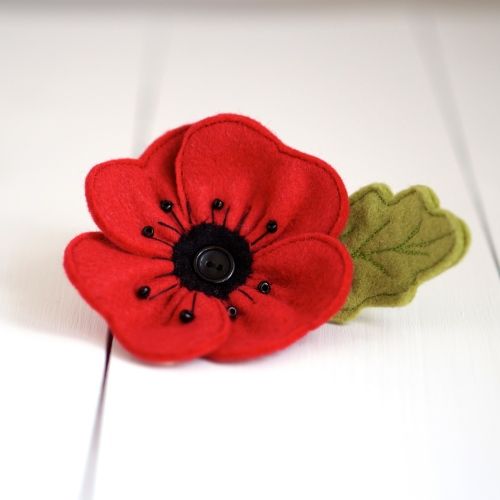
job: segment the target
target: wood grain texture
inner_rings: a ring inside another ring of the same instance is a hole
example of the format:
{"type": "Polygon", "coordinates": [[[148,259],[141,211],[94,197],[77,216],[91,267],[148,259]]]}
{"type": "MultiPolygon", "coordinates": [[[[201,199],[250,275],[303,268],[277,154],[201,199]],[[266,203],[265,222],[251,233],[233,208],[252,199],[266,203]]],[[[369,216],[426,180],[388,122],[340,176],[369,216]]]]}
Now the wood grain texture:
{"type": "Polygon", "coordinates": [[[151,138],[169,128],[216,112],[231,111],[252,115],[276,131],[285,142],[333,162],[351,190],[374,181],[388,181],[396,192],[412,184],[429,184],[438,192],[443,204],[468,221],[474,238],[470,253],[462,264],[421,289],[407,309],[368,311],[347,327],[325,326],[282,353],[245,364],[221,365],[200,361],[177,367],[152,368],[136,363],[115,344],[111,364],[95,498],[190,498],[445,499],[496,498],[500,487],[495,471],[499,465],[499,357],[498,282],[472,199],[463,177],[419,42],[407,17],[320,12],[316,15],[175,15],[154,21],[169,48],[157,63],[164,70],[151,138]]]}

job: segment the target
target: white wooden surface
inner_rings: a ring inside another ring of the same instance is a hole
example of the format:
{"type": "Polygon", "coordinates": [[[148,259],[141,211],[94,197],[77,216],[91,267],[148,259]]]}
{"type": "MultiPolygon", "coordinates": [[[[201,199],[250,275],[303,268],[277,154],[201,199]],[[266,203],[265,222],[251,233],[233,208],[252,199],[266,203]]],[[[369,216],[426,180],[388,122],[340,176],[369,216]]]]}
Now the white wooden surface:
{"type": "Polygon", "coordinates": [[[129,154],[131,150],[140,62],[140,30],[130,21],[108,16],[38,14],[1,12],[0,21],[0,136],[0,221],[2,229],[0,254],[0,499],[69,499],[78,497],[83,481],[104,365],[105,323],[86,306],[65,278],[62,266],[62,256],[66,242],[83,229],[93,227],[86,212],[83,182],[89,166],[103,159],[129,154]]]}
{"type": "Polygon", "coordinates": [[[0,498],[191,499],[309,498],[314,499],[500,499],[500,334],[498,273],[483,227],[487,226],[498,248],[498,161],[500,12],[380,12],[325,10],[314,12],[126,12],[55,13],[0,11],[1,108],[0,219],[4,229],[0,251],[0,498]],[[165,129],[221,111],[248,113],[276,131],[285,142],[335,164],[351,192],[372,181],[387,181],[396,190],[421,182],[433,186],[446,206],[468,220],[474,242],[464,263],[422,288],[408,308],[368,311],[347,327],[325,326],[282,353],[245,364],[221,365],[199,361],[176,367],[155,368],[136,362],[115,343],[111,352],[102,419],[96,416],[105,356],[106,325],[82,302],[66,281],[60,266],[64,244],[75,233],[94,227],[84,210],[83,177],[95,162],[136,152],[165,129]]]}
{"type": "Polygon", "coordinates": [[[500,202],[498,202],[500,161],[499,157],[500,115],[500,65],[499,61],[500,31],[498,15],[491,15],[449,16],[439,15],[436,20],[440,35],[440,40],[447,71],[453,84],[451,97],[456,101],[456,112],[461,134],[467,139],[467,148],[461,152],[463,159],[471,164],[479,188],[480,210],[484,210],[485,216],[491,229],[491,239],[497,251],[497,267],[500,244],[500,202]]]}

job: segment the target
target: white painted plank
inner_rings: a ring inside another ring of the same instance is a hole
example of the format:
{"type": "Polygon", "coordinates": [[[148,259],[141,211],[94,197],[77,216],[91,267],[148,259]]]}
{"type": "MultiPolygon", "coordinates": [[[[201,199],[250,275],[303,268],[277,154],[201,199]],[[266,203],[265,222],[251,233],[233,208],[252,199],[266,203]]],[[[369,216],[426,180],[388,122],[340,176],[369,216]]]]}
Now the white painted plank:
{"type": "Polygon", "coordinates": [[[500,8],[469,13],[441,13],[436,20],[439,39],[446,62],[446,71],[451,83],[451,94],[457,106],[459,119],[467,139],[467,155],[474,172],[497,254],[497,260],[500,247],[500,142],[500,8]]]}
{"type": "Polygon", "coordinates": [[[258,119],[276,131],[285,142],[334,163],[351,191],[372,181],[387,180],[396,190],[418,182],[433,185],[445,205],[467,219],[475,240],[464,263],[422,288],[413,304],[405,309],[368,311],[347,327],[326,325],[282,353],[244,364],[222,365],[199,361],[176,367],[149,367],[134,361],[116,343],[113,349],[95,498],[252,499],[256,498],[373,499],[461,499],[498,497],[500,386],[499,355],[498,284],[478,219],[459,168],[418,47],[406,17],[322,12],[315,14],[211,16],[204,12],[165,19],[164,73],[153,136],[179,124],[222,111],[242,112],[258,119]]]}
{"type": "Polygon", "coordinates": [[[1,10],[0,15],[0,57],[1,65],[0,92],[0,223],[2,230],[0,249],[0,410],[0,499],[77,499],[81,487],[104,365],[105,323],[87,307],[65,278],[62,266],[64,246],[75,234],[95,228],[86,210],[83,185],[85,175],[92,165],[105,159],[127,154],[131,148],[140,54],[139,34],[135,17],[104,16],[99,17],[81,12],[63,13],[1,10]]]}

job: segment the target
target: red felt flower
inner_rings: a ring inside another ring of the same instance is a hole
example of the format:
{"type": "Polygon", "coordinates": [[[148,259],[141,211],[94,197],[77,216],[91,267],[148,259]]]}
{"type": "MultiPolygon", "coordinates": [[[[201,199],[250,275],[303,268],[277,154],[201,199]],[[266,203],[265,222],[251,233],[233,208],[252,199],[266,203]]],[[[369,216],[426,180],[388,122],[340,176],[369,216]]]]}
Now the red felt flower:
{"type": "Polygon", "coordinates": [[[115,337],[134,355],[149,361],[178,361],[202,356],[221,361],[248,359],[283,348],[326,321],[342,306],[350,289],[352,268],[349,253],[336,238],[344,227],[348,213],[348,198],[341,179],[328,164],[286,146],[260,124],[248,118],[235,115],[218,115],[167,133],[155,141],[140,158],[110,161],[93,167],[86,180],[86,194],[90,212],[102,232],[85,233],[71,241],[65,252],[65,268],[70,280],[89,304],[106,319],[115,337]]]}

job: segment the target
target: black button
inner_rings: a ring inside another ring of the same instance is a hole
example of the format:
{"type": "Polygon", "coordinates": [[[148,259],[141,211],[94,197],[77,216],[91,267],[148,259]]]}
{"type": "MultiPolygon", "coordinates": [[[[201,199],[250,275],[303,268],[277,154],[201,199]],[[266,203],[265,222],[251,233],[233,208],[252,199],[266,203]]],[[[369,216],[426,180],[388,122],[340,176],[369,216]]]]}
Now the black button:
{"type": "Polygon", "coordinates": [[[151,238],[154,236],[154,228],[151,226],[144,226],[142,230],[142,234],[144,237],[151,238]]]}
{"type": "Polygon", "coordinates": [[[233,275],[235,268],[235,263],[231,254],[221,247],[212,246],[201,249],[197,254],[194,260],[193,264],[195,272],[204,280],[215,283],[221,283],[226,281],[233,275]]]}
{"type": "Polygon", "coordinates": [[[259,291],[264,294],[269,294],[271,290],[271,286],[269,282],[265,281],[263,281],[259,283],[258,288],[259,291]]]}

